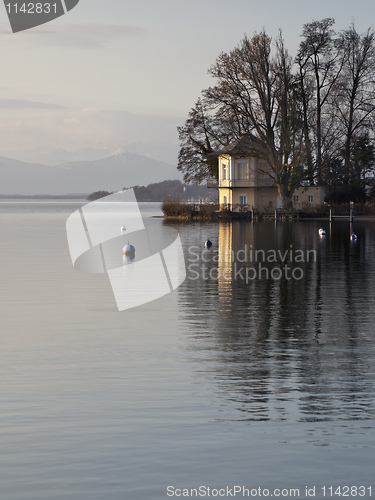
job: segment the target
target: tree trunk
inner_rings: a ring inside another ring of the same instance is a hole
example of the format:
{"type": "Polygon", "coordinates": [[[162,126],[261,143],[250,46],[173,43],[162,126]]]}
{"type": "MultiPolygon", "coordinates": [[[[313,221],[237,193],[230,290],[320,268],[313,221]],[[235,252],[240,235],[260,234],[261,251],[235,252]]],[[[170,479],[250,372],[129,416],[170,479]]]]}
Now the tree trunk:
{"type": "Polygon", "coordinates": [[[317,145],[316,158],[316,170],[317,174],[316,177],[317,185],[321,187],[322,181],[322,138],[321,117],[322,107],[321,103],[319,74],[316,71],[317,90],[317,94],[316,113],[317,117],[316,126],[316,141],[317,145]]]}
{"type": "Polygon", "coordinates": [[[290,211],[294,210],[293,209],[292,196],[290,191],[288,187],[285,183],[281,181],[282,182],[277,182],[278,193],[280,197],[281,205],[283,210],[290,211]]]}
{"type": "Polygon", "coordinates": [[[303,119],[303,133],[305,144],[307,173],[308,179],[310,186],[314,186],[314,166],[312,152],[312,148],[310,136],[310,129],[308,115],[308,100],[305,87],[305,80],[304,65],[300,64],[299,75],[301,90],[302,109],[303,111],[302,115],[303,119]]]}

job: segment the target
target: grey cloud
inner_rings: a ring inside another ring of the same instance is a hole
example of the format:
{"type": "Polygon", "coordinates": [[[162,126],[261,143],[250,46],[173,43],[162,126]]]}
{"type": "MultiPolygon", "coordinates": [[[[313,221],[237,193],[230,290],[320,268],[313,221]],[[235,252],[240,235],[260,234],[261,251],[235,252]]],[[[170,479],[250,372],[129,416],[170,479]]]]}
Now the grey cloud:
{"type": "Polygon", "coordinates": [[[13,109],[23,109],[27,108],[38,109],[63,109],[63,107],[55,104],[24,100],[12,99],[0,99],[0,108],[13,109]]]}
{"type": "Polygon", "coordinates": [[[80,23],[58,23],[57,21],[55,25],[53,21],[46,25],[46,28],[40,27],[26,31],[21,34],[15,35],[0,29],[0,35],[4,38],[12,37],[12,45],[16,42],[29,44],[30,42],[34,45],[45,45],[46,41],[45,38],[48,34],[48,44],[56,46],[90,48],[100,48],[105,46],[108,42],[112,42],[124,38],[145,36],[146,30],[136,26],[130,26],[118,24],[80,23]]]}
{"type": "Polygon", "coordinates": [[[58,35],[61,39],[61,43],[90,48],[96,48],[104,46],[106,43],[123,38],[132,37],[138,37],[144,35],[144,30],[140,28],[131,26],[112,24],[69,24],[64,26],[63,30],[58,35]]]}

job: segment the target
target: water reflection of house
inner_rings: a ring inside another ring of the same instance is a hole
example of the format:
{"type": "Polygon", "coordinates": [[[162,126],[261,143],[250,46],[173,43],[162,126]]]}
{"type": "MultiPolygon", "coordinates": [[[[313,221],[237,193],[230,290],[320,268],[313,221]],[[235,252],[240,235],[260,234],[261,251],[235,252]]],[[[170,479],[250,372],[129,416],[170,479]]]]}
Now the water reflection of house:
{"type": "MultiPolygon", "coordinates": [[[[280,208],[281,204],[273,174],[266,161],[253,155],[257,145],[257,139],[250,134],[246,134],[217,153],[219,157],[218,165],[219,171],[218,179],[219,199],[219,204],[234,210],[238,207],[247,207],[251,209],[263,210],[271,208],[280,208]]],[[[324,187],[309,186],[299,188],[295,191],[293,200],[295,208],[301,209],[306,205],[313,207],[321,206],[324,202],[324,187]]]]}
{"type": "Polygon", "coordinates": [[[221,309],[227,309],[231,310],[232,306],[232,279],[233,271],[232,267],[233,243],[233,238],[232,234],[233,226],[231,223],[225,223],[225,222],[219,225],[218,250],[219,250],[218,257],[218,292],[221,305],[221,309]]]}

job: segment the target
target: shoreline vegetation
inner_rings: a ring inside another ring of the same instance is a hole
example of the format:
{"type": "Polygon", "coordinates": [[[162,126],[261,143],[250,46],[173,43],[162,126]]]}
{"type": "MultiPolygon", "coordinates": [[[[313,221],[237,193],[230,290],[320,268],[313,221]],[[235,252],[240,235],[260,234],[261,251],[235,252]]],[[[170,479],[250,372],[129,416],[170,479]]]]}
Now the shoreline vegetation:
{"type": "MultiPolygon", "coordinates": [[[[311,207],[307,206],[300,210],[294,210],[274,209],[267,207],[263,210],[252,210],[251,207],[232,207],[232,210],[222,207],[218,203],[208,202],[199,203],[191,202],[184,202],[178,199],[171,200],[169,199],[163,202],[161,206],[164,217],[169,219],[192,220],[248,219],[253,220],[282,219],[313,219],[317,218],[324,219],[329,219],[330,215],[330,210],[332,210],[332,217],[347,217],[349,220],[350,210],[350,204],[345,204],[317,207],[311,207]]],[[[355,217],[362,216],[375,217],[375,203],[356,203],[353,207],[353,213],[355,217]]]]}
{"type": "MultiPolygon", "coordinates": [[[[133,186],[134,191],[138,202],[160,202],[163,218],[189,221],[200,220],[210,221],[239,219],[256,220],[275,220],[275,215],[279,220],[288,219],[296,220],[303,219],[329,219],[331,209],[332,217],[349,217],[350,211],[350,203],[344,203],[326,204],[320,207],[312,207],[307,204],[300,210],[293,209],[289,210],[277,209],[276,213],[274,207],[266,207],[256,210],[249,206],[236,206],[228,207],[220,206],[218,202],[218,190],[204,185],[187,185],[178,180],[167,180],[162,182],[150,184],[146,186],[133,186]]],[[[90,202],[112,194],[110,191],[101,190],[90,194],[80,193],[70,193],[62,195],[42,194],[35,195],[0,194],[0,200],[18,199],[23,200],[66,200],[83,199],[90,202]]],[[[375,218],[375,199],[370,199],[365,202],[353,203],[353,216],[358,217],[375,218]]]]}
{"type": "MultiPolygon", "coordinates": [[[[150,184],[146,186],[131,186],[138,202],[161,202],[166,199],[174,200],[176,199],[188,201],[201,200],[213,202],[218,199],[218,193],[217,189],[208,188],[207,184],[199,185],[187,185],[178,180],[168,180],[150,184]]],[[[87,196],[87,201],[93,201],[95,200],[113,193],[108,191],[97,191],[87,196]]],[[[123,190],[128,189],[124,187],[123,190]]]]}
{"type": "Polygon", "coordinates": [[[197,203],[193,202],[184,202],[179,199],[168,199],[162,202],[161,207],[164,217],[169,218],[186,219],[190,220],[197,219],[204,219],[213,220],[219,218],[218,215],[220,208],[218,203],[212,202],[197,203]]]}

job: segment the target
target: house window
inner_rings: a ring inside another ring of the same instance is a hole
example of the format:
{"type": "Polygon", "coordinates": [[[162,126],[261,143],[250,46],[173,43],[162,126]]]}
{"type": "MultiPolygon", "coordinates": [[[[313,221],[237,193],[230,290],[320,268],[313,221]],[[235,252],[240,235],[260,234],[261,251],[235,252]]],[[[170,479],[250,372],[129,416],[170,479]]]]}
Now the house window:
{"type": "Polygon", "coordinates": [[[248,180],[249,178],[249,172],[248,163],[246,162],[237,162],[237,168],[238,176],[238,180],[248,180]]]}
{"type": "Polygon", "coordinates": [[[224,180],[228,180],[228,165],[226,164],[222,164],[222,179],[224,180]]]}
{"type": "Polygon", "coordinates": [[[228,205],[228,198],[225,194],[223,197],[223,203],[226,208],[228,205]]]}
{"type": "Polygon", "coordinates": [[[312,203],[313,201],[313,195],[308,195],[308,202],[312,203]]]}
{"type": "Polygon", "coordinates": [[[294,201],[296,204],[299,200],[299,195],[294,195],[294,201]]]}
{"type": "Polygon", "coordinates": [[[247,205],[247,196],[245,195],[240,195],[240,205],[243,206],[247,205]]]}

